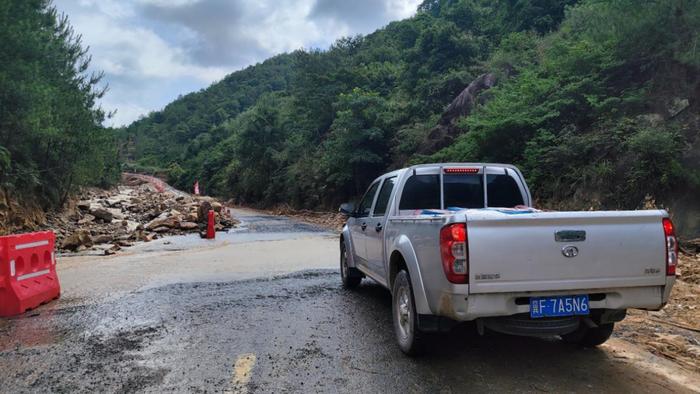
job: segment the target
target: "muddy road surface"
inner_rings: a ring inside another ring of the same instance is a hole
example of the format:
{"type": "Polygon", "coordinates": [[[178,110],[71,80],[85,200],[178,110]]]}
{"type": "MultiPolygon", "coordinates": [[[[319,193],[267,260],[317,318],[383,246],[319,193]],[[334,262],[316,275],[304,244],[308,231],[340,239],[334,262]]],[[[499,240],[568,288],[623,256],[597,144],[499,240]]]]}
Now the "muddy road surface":
{"type": "Polygon", "coordinates": [[[316,227],[279,217],[239,210],[234,213],[243,226],[228,234],[219,234],[213,242],[186,236],[169,238],[134,248],[129,254],[107,257],[72,257],[59,260],[59,273],[63,286],[63,299],[16,318],[0,320],[0,392],[217,392],[240,393],[301,392],[435,393],[480,392],[692,392],[699,389],[697,376],[678,370],[671,364],[617,338],[597,349],[578,349],[558,341],[493,335],[480,338],[469,325],[461,326],[448,334],[430,337],[430,351],[421,358],[406,358],[396,347],[392,333],[390,293],[368,280],[352,292],[341,288],[337,265],[337,236],[316,227]]]}

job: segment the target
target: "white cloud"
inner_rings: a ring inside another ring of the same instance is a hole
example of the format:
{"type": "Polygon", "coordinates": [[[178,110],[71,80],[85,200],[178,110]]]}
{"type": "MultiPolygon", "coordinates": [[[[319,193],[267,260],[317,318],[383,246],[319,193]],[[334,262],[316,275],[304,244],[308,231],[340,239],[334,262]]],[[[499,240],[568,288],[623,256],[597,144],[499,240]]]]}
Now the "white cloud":
{"type": "Polygon", "coordinates": [[[84,28],[84,39],[90,45],[94,68],[104,70],[107,75],[132,77],[136,79],[151,78],[162,78],[195,77],[206,83],[222,77],[226,74],[227,70],[223,68],[199,66],[191,63],[183,49],[171,45],[165,41],[155,31],[141,27],[131,27],[118,24],[114,19],[101,15],[80,16],[71,19],[73,24],[84,28]]]}
{"type": "Polygon", "coordinates": [[[104,104],[118,109],[112,118],[106,120],[105,124],[108,126],[120,126],[131,122],[140,118],[149,112],[148,108],[128,103],[113,102],[109,100],[102,104],[104,104]]]}
{"type": "MultiPolygon", "coordinates": [[[[78,6],[83,9],[91,9],[97,11],[102,14],[117,18],[122,18],[129,17],[134,15],[134,10],[132,6],[129,2],[116,0],[78,0],[78,6]]],[[[67,1],[59,1],[59,6],[64,3],[75,3],[69,0],[67,1]]]]}
{"type": "Polygon", "coordinates": [[[82,35],[84,44],[89,45],[93,70],[103,70],[110,90],[101,102],[105,110],[118,110],[117,115],[107,124],[124,125],[153,110],[158,110],[181,94],[204,87],[232,72],[276,54],[313,46],[326,47],[342,36],[369,33],[393,20],[405,18],[413,14],[420,0],[356,0],[351,3],[346,0],[262,0],[240,1],[218,0],[56,0],[55,4],[60,11],[67,13],[75,30],[82,35]]]}

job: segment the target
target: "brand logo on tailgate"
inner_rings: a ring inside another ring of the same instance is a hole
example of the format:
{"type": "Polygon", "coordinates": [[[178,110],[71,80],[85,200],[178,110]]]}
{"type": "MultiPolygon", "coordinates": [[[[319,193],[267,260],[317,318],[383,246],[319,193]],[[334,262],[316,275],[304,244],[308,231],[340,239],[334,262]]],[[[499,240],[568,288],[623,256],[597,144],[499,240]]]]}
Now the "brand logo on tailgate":
{"type": "Polygon", "coordinates": [[[565,257],[570,258],[576,257],[578,255],[579,251],[577,247],[569,245],[562,248],[562,253],[565,257]]]}
{"type": "Polygon", "coordinates": [[[500,274],[498,273],[494,273],[496,274],[476,274],[475,277],[476,280],[495,280],[500,279],[500,274]]]}

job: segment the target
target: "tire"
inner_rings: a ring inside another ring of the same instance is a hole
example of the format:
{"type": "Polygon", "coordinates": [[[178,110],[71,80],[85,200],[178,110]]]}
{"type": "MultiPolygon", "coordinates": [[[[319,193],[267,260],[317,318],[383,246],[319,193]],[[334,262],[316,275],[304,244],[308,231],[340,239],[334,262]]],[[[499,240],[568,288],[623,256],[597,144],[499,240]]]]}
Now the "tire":
{"type": "Polygon", "coordinates": [[[414,297],[409,275],[405,270],[401,270],[397,275],[394,281],[392,292],[392,310],[394,331],[398,345],[403,352],[408,355],[419,355],[424,349],[424,339],[418,328],[418,318],[415,307],[414,297]]]}
{"type": "Polygon", "coordinates": [[[356,288],[361,282],[363,275],[355,268],[347,266],[347,252],[344,241],[341,241],[340,246],[340,269],[343,288],[350,289],[356,288]]]}
{"type": "Polygon", "coordinates": [[[577,330],[571,333],[560,336],[566,342],[576,344],[583,347],[595,347],[604,343],[610,338],[614,328],[614,323],[601,324],[597,327],[587,327],[582,322],[577,330]]]}

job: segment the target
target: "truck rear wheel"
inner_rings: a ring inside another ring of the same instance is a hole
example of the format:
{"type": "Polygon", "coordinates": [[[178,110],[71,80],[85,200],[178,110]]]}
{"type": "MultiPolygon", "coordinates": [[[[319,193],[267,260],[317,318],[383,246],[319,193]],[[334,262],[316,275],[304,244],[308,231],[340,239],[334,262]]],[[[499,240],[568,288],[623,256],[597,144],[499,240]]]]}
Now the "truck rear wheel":
{"type": "Polygon", "coordinates": [[[614,323],[601,324],[596,327],[588,327],[584,324],[582,322],[576,331],[561,336],[565,342],[577,344],[584,347],[595,347],[604,343],[610,338],[614,328],[614,323]]]}
{"type": "Polygon", "coordinates": [[[347,261],[347,252],[344,241],[341,241],[340,246],[340,267],[342,283],[344,288],[349,289],[357,287],[360,283],[362,279],[362,273],[354,267],[349,267],[347,261]]]}
{"type": "Polygon", "coordinates": [[[392,295],[392,306],[393,324],[396,338],[401,350],[408,355],[415,355],[420,353],[423,349],[423,339],[418,329],[418,317],[416,311],[412,287],[408,273],[404,269],[397,274],[393,284],[392,295]]]}

